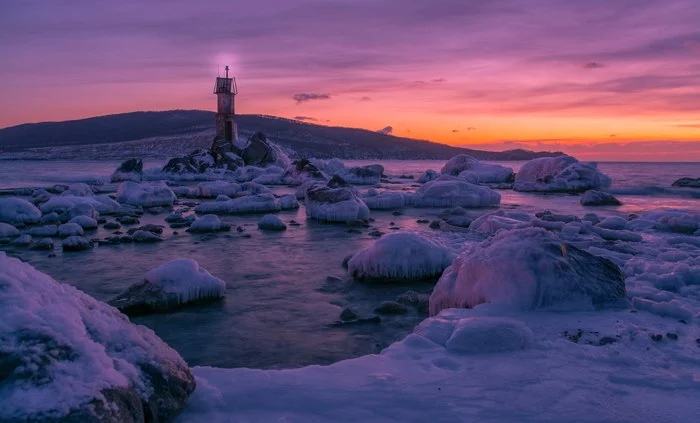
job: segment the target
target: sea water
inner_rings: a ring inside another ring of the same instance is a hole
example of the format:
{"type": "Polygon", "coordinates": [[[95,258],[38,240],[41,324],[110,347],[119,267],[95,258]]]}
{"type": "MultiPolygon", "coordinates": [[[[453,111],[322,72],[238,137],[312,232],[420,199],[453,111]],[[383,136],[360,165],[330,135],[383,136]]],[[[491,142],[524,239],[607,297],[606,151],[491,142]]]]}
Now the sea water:
{"type": "MultiPolygon", "coordinates": [[[[343,259],[375,241],[365,228],[359,234],[349,231],[346,225],[323,224],[306,218],[303,207],[299,210],[278,213],[284,221],[296,220],[302,226],[291,226],[285,232],[263,232],[256,228],[260,215],[222,216],[223,221],[243,228],[250,238],[225,233],[213,235],[192,235],[181,229],[165,228],[163,243],[102,246],[80,253],[60,253],[51,258],[47,253],[4,245],[2,249],[26,261],[58,280],[75,286],[100,300],[108,300],[143,278],[147,271],[173,258],[190,257],[227,284],[225,300],[217,303],[187,307],[174,312],[131,318],[135,322],[150,327],[191,364],[221,367],[283,368],[323,364],[377,352],[408,334],[426,316],[413,309],[403,316],[382,316],[379,324],[335,325],[343,308],[350,307],[362,317],[372,317],[374,308],[410,289],[429,293],[433,283],[422,281],[392,285],[373,285],[351,281],[342,265],[343,259]]],[[[599,168],[613,179],[611,190],[625,205],[618,207],[600,207],[593,210],[600,215],[627,215],[655,209],[679,209],[700,211],[700,190],[673,188],[671,183],[682,176],[700,177],[700,163],[599,163],[599,168]]],[[[91,161],[0,161],[0,188],[49,186],[58,183],[86,182],[96,184],[105,183],[119,163],[91,161]]],[[[538,194],[501,190],[501,207],[531,213],[544,210],[581,216],[592,210],[579,205],[580,196],[564,194],[538,194]]],[[[417,223],[419,219],[435,220],[441,209],[408,209],[398,216],[389,211],[372,211],[373,227],[388,234],[396,226],[404,230],[431,231],[426,225],[417,223]]],[[[440,170],[445,161],[381,161],[387,175],[417,178],[426,169],[440,170]]],[[[144,214],[140,222],[165,225],[164,216],[144,214]]],[[[104,239],[112,233],[101,228],[89,236],[104,239]]],[[[271,187],[277,193],[292,193],[293,188],[271,187]]],[[[521,162],[505,162],[500,164],[519,169],[521,162]]],[[[161,166],[159,162],[145,163],[146,168],[161,166]]],[[[371,162],[348,161],[348,165],[367,164],[371,162]]],[[[490,212],[495,209],[484,209],[474,214],[490,212]]]]}

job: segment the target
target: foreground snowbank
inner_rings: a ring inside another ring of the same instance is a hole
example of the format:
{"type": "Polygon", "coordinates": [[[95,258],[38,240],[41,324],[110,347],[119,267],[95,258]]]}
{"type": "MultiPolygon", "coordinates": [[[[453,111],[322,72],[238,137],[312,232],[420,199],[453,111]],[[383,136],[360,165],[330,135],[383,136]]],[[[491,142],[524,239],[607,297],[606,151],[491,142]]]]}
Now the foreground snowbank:
{"type": "Polygon", "coordinates": [[[68,285],[61,284],[30,266],[0,252],[0,364],[0,421],[122,421],[126,422],[165,421],[173,418],[195,387],[193,376],[182,358],[149,329],[133,324],[121,313],[68,285]]]}

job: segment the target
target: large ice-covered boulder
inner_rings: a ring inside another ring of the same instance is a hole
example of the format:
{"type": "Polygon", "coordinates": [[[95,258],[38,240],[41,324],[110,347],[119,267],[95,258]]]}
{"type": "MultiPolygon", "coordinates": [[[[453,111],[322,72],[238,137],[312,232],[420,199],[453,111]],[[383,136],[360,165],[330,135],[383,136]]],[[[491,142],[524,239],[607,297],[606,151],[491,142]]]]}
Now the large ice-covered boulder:
{"type": "Polygon", "coordinates": [[[285,168],[289,165],[291,161],[284,151],[280,147],[269,141],[264,133],[260,132],[255,132],[240,148],[240,156],[247,166],[254,166],[265,167],[273,165],[285,168]]]}
{"type": "Polygon", "coordinates": [[[117,190],[116,197],[118,202],[134,206],[148,207],[171,206],[176,198],[174,192],[164,183],[141,184],[129,181],[125,181],[120,184],[117,190]]]}
{"type": "Polygon", "coordinates": [[[370,189],[362,195],[362,199],[370,210],[387,210],[403,208],[406,204],[406,197],[404,193],[392,191],[385,191],[381,192],[375,189],[370,189]]]}
{"type": "Polygon", "coordinates": [[[159,422],[172,421],[195,388],[195,379],[183,359],[148,328],[133,324],[116,309],[98,301],[71,286],[59,283],[31,266],[0,252],[0,357],[0,422],[43,421],[60,422],[159,422]]]}
{"type": "Polygon", "coordinates": [[[384,169],[381,165],[375,164],[376,165],[358,166],[342,170],[340,173],[336,174],[344,179],[347,182],[351,184],[362,185],[373,185],[379,183],[384,169]]]}
{"type": "Polygon", "coordinates": [[[582,163],[573,157],[566,155],[551,157],[543,157],[531,160],[524,164],[517,173],[515,179],[514,189],[520,191],[559,192],[581,192],[591,189],[608,188],[611,184],[611,179],[598,170],[596,163],[582,163]]]}
{"type": "Polygon", "coordinates": [[[194,194],[198,197],[207,198],[215,198],[220,195],[225,195],[232,198],[242,190],[241,185],[220,180],[216,181],[202,182],[198,184],[194,194]]]}
{"type": "Polygon", "coordinates": [[[328,178],[321,170],[308,159],[302,159],[294,162],[286,168],[282,176],[283,181],[287,184],[292,185],[300,185],[308,181],[326,181],[328,178]]]}
{"type": "Polygon", "coordinates": [[[451,263],[455,255],[453,250],[437,241],[429,239],[417,233],[405,232],[398,232],[389,234],[381,238],[368,247],[355,254],[348,262],[348,270],[354,278],[364,280],[393,280],[422,279],[439,276],[451,263]]]}
{"type": "Polygon", "coordinates": [[[133,158],[122,162],[120,166],[112,173],[111,178],[111,182],[122,182],[126,181],[139,182],[142,180],[143,174],[143,164],[142,160],[133,158]]]}
{"type": "Polygon", "coordinates": [[[443,273],[430,298],[430,314],[435,315],[445,308],[470,308],[482,303],[491,303],[510,308],[524,310],[543,308],[587,308],[616,302],[626,296],[624,277],[620,269],[608,259],[596,256],[565,243],[557,235],[540,228],[527,228],[500,232],[483,242],[470,244],[443,273]]]}
{"type": "Polygon", "coordinates": [[[195,207],[195,212],[199,214],[236,214],[259,213],[267,213],[281,211],[281,206],[278,200],[273,194],[265,193],[266,194],[249,195],[226,201],[220,201],[203,203],[195,207]]]}
{"type": "Polygon", "coordinates": [[[201,233],[211,232],[226,231],[230,229],[229,225],[221,222],[218,216],[212,214],[208,214],[200,217],[193,221],[191,225],[187,230],[188,232],[201,233]]]}
{"type": "Polygon", "coordinates": [[[33,204],[23,199],[15,197],[8,197],[4,198],[0,198],[0,222],[12,224],[32,224],[37,223],[40,221],[42,214],[40,210],[33,204]]]}
{"type": "Polygon", "coordinates": [[[9,223],[0,222],[0,243],[7,243],[21,235],[20,231],[12,225],[8,224],[9,223]]]}
{"type": "Polygon", "coordinates": [[[217,159],[212,152],[208,150],[198,149],[187,155],[186,156],[171,158],[162,169],[162,172],[173,174],[201,174],[213,171],[217,169],[228,170],[233,170],[244,163],[236,154],[228,153],[219,156],[219,162],[217,165],[217,159]]]}
{"type": "Polygon", "coordinates": [[[65,213],[65,217],[69,219],[78,215],[88,215],[93,218],[97,218],[94,212],[106,215],[116,213],[123,209],[121,205],[107,195],[97,195],[93,197],[84,197],[72,196],[54,196],[40,206],[41,212],[46,213],[56,212],[60,214],[65,213]],[[92,207],[93,213],[87,214],[92,207]]]}
{"type": "Polygon", "coordinates": [[[332,188],[325,186],[312,186],[306,193],[305,203],[307,216],[320,221],[335,222],[364,221],[368,220],[370,216],[370,212],[367,206],[351,188],[332,188]]]}
{"type": "Polygon", "coordinates": [[[585,192],[580,201],[581,205],[586,206],[596,206],[617,205],[621,205],[621,202],[613,195],[609,193],[604,192],[595,190],[589,190],[585,192]]]}
{"type": "Polygon", "coordinates": [[[443,175],[437,179],[426,183],[419,188],[410,198],[410,204],[416,207],[458,207],[476,208],[496,206],[500,203],[500,194],[493,190],[487,187],[478,185],[453,177],[443,175]]]}
{"type": "Polygon", "coordinates": [[[425,183],[433,180],[438,178],[441,175],[432,169],[428,169],[419,177],[417,181],[420,183],[425,183]]]}
{"type": "Polygon", "coordinates": [[[460,154],[451,158],[442,169],[441,173],[446,175],[457,176],[470,182],[475,183],[499,183],[512,182],[514,178],[514,169],[494,164],[484,163],[466,154],[460,154]]]}
{"type": "Polygon", "coordinates": [[[266,214],[268,215],[263,216],[258,223],[258,228],[262,230],[279,231],[287,230],[287,226],[278,216],[270,214],[266,214]]]}
{"type": "Polygon", "coordinates": [[[117,297],[109,301],[109,304],[130,315],[168,311],[192,303],[206,302],[220,299],[224,296],[226,287],[225,282],[213,276],[193,259],[179,258],[163,264],[146,273],[144,281],[133,285],[117,297]]]}

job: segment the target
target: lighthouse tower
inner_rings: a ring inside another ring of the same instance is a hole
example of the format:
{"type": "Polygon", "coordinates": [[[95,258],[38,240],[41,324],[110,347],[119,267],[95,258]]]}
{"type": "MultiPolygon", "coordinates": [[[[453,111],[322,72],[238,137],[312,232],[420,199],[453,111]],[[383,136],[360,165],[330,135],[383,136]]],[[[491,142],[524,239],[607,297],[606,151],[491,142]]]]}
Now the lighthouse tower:
{"type": "Polygon", "coordinates": [[[237,128],[235,118],[235,113],[234,100],[237,93],[237,88],[235,78],[229,76],[229,66],[225,66],[225,77],[217,77],[214,89],[214,93],[217,97],[216,130],[216,136],[213,142],[212,151],[219,154],[228,152],[235,151],[235,144],[238,139],[237,128]]]}

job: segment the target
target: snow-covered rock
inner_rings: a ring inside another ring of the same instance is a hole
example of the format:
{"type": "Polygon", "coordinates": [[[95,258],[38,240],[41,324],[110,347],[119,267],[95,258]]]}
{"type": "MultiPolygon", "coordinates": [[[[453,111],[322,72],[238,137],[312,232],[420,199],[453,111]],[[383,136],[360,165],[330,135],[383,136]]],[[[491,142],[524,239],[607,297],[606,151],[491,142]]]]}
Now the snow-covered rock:
{"type": "Polygon", "coordinates": [[[70,219],[68,223],[72,223],[77,224],[85,230],[92,230],[97,229],[99,223],[95,219],[89,216],[83,215],[79,215],[70,219]]]}
{"type": "Polygon", "coordinates": [[[139,182],[142,180],[143,174],[143,164],[142,160],[133,158],[122,162],[120,166],[112,173],[111,178],[111,182],[122,182],[126,181],[139,182]]]}
{"type": "Polygon", "coordinates": [[[306,193],[306,215],[314,219],[322,221],[333,222],[364,221],[368,220],[370,215],[369,209],[353,190],[349,188],[331,188],[324,186],[312,186],[306,193]]]}
{"type": "Polygon", "coordinates": [[[374,185],[380,182],[383,171],[383,167],[380,165],[369,165],[367,166],[361,166],[345,169],[339,173],[337,175],[343,178],[347,183],[358,185],[374,185]]]}
{"type": "Polygon", "coordinates": [[[131,239],[132,237],[133,242],[143,243],[147,243],[160,242],[164,239],[153,232],[141,229],[138,229],[131,234],[131,239]]]}
{"type": "Polygon", "coordinates": [[[121,183],[117,189],[116,198],[118,202],[135,206],[147,207],[166,206],[171,206],[176,198],[172,190],[164,183],[143,184],[127,181],[121,183]]]}
{"type": "Polygon", "coordinates": [[[276,215],[266,214],[268,215],[263,216],[258,223],[258,228],[262,230],[282,231],[287,229],[287,225],[276,215]]]}
{"type": "Polygon", "coordinates": [[[493,190],[487,187],[474,184],[453,177],[443,176],[435,180],[426,183],[419,188],[410,198],[409,203],[416,207],[461,207],[476,208],[496,206],[500,203],[500,194],[493,190]]]}
{"type": "Polygon", "coordinates": [[[628,224],[627,220],[621,217],[617,216],[610,216],[612,217],[607,217],[595,225],[597,227],[606,229],[619,230],[624,230],[628,224]]]}
{"type": "MultiPolygon", "coordinates": [[[[13,239],[11,243],[14,245],[24,246],[28,246],[32,244],[33,240],[32,236],[28,234],[25,234],[13,239]]],[[[0,237],[0,242],[1,244],[2,240],[0,237]]]]}
{"type": "Polygon", "coordinates": [[[525,228],[531,226],[532,217],[525,214],[514,212],[510,212],[502,210],[498,210],[498,211],[478,217],[470,224],[469,228],[471,231],[486,235],[492,235],[501,230],[508,230],[518,228],[525,228]]]}
{"type": "Polygon", "coordinates": [[[362,200],[370,210],[389,210],[402,208],[406,205],[405,194],[400,192],[385,191],[380,192],[375,189],[371,189],[362,195],[362,200]]]}
{"type": "Polygon", "coordinates": [[[261,166],[259,167],[276,166],[286,168],[291,162],[286,153],[277,145],[269,141],[266,135],[261,132],[256,132],[246,141],[239,141],[240,144],[236,146],[239,150],[240,156],[247,166],[261,166]]]}
{"type": "Polygon", "coordinates": [[[570,156],[563,155],[554,157],[543,157],[531,160],[524,164],[515,176],[514,189],[520,191],[563,192],[580,192],[592,189],[606,188],[611,185],[611,179],[599,171],[595,163],[582,163],[570,156]]]}
{"type": "Polygon", "coordinates": [[[76,183],[68,186],[68,189],[61,193],[61,196],[69,196],[86,197],[90,197],[94,196],[94,192],[90,186],[84,183],[76,183]]]}
{"type": "Polygon", "coordinates": [[[93,247],[93,244],[92,240],[83,236],[79,236],[70,236],[62,240],[61,244],[64,251],[80,251],[89,249],[93,247]]]}
{"type": "Polygon", "coordinates": [[[41,211],[33,204],[21,198],[12,197],[0,198],[0,222],[12,224],[31,224],[38,223],[42,215],[41,211]]]}
{"type": "Polygon", "coordinates": [[[376,280],[392,280],[423,279],[437,276],[452,263],[455,256],[454,251],[441,243],[425,237],[417,233],[405,232],[395,232],[387,235],[377,240],[371,245],[355,254],[348,262],[348,271],[355,279],[376,280]]]}
{"type": "Polygon", "coordinates": [[[300,207],[299,203],[295,196],[296,195],[289,194],[279,197],[279,203],[282,210],[294,210],[300,207]]]}
{"type": "Polygon", "coordinates": [[[35,421],[114,422],[171,421],[195,388],[195,381],[185,361],[149,329],[133,324],[114,308],[98,301],[71,286],[59,283],[30,266],[0,252],[0,337],[0,356],[2,360],[0,391],[0,422],[35,421]]]}
{"type": "Polygon", "coordinates": [[[20,236],[20,231],[12,225],[6,223],[0,222],[0,243],[8,242],[15,238],[20,236]]]}
{"type": "Polygon", "coordinates": [[[661,211],[643,213],[638,220],[645,220],[654,222],[654,228],[660,231],[669,232],[687,233],[690,234],[700,229],[700,213],[692,213],[680,210],[665,210],[661,211]]]}
{"type": "Polygon", "coordinates": [[[195,220],[187,230],[189,232],[195,232],[199,233],[214,232],[228,230],[230,226],[221,222],[218,216],[212,214],[208,214],[200,217],[195,220]]]}
{"type": "Polygon", "coordinates": [[[213,276],[193,259],[179,258],[160,265],[147,273],[144,281],[133,285],[126,291],[110,301],[109,304],[130,315],[167,311],[192,303],[217,300],[224,296],[226,287],[225,282],[213,276]]]}
{"type": "Polygon", "coordinates": [[[256,195],[252,195],[236,198],[229,201],[203,203],[194,208],[198,214],[234,214],[263,213],[276,212],[281,210],[280,202],[271,194],[260,194],[256,195]]]}
{"type": "Polygon", "coordinates": [[[484,163],[466,154],[460,154],[451,158],[442,169],[441,173],[446,175],[457,176],[470,182],[476,184],[512,182],[514,177],[513,169],[495,164],[484,163]]]}
{"type": "Polygon", "coordinates": [[[54,248],[54,244],[53,239],[49,238],[44,238],[34,241],[30,244],[29,248],[33,250],[53,250],[54,248]]]}
{"type": "Polygon", "coordinates": [[[620,269],[608,259],[598,257],[565,243],[555,234],[539,228],[528,228],[500,232],[483,242],[469,245],[443,273],[430,298],[430,314],[434,315],[446,308],[454,307],[458,308],[473,307],[482,303],[492,303],[513,309],[564,308],[576,308],[596,306],[614,302],[626,296],[624,278],[620,269]]]}
{"type": "Polygon", "coordinates": [[[301,159],[294,162],[286,168],[282,176],[283,181],[287,184],[292,185],[300,185],[309,181],[320,181],[325,182],[328,178],[325,174],[308,159],[301,159]]]}
{"type": "Polygon", "coordinates": [[[76,223],[66,223],[58,226],[58,234],[60,237],[79,236],[84,236],[84,231],[82,227],[76,223]]]}
{"type": "MultiPolygon", "coordinates": [[[[75,207],[87,207],[83,205],[90,205],[97,213],[107,215],[116,213],[122,210],[122,206],[107,195],[97,195],[93,197],[65,196],[54,196],[46,202],[41,204],[40,209],[42,213],[50,213],[52,212],[63,213],[75,207]]],[[[67,214],[68,219],[74,217],[79,214],[67,214]]],[[[89,217],[96,218],[94,214],[89,217]]]]}
{"type": "Polygon", "coordinates": [[[598,206],[617,205],[621,205],[621,202],[613,195],[605,192],[594,190],[589,190],[585,192],[580,201],[581,205],[586,206],[598,206]]]}
{"type": "Polygon", "coordinates": [[[420,183],[424,183],[437,179],[440,175],[439,173],[432,169],[428,169],[419,177],[417,181],[420,183]]]}
{"type": "Polygon", "coordinates": [[[175,175],[183,175],[204,174],[213,172],[218,169],[223,170],[234,170],[239,166],[243,165],[242,159],[234,155],[221,156],[221,162],[217,165],[215,156],[208,150],[199,149],[185,156],[171,158],[162,169],[163,173],[175,175]]]}
{"type": "Polygon", "coordinates": [[[36,237],[47,237],[54,236],[58,235],[58,225],[44,225],[42,226],[33,227],[29,229],[29,234],[36,237]]]}
{"type": "Polygon", "coordinates": [[[196,189],[196,196],[204,198],[214,198],[220,195],[225,195],[229,197],[233,197],[241,191],[242,187],[238,184],[219,180],[219,181],[200,182],[196,189]]]}
{"type": "Polygon", "coordinates": [[[513,319],[493,317],[482,317],[480,318],[463,318],[458,321],[451,336],[447,339],[445,346],[449,352],[471,354],[496,353],[521,350],[529,346],[534,337],[533,333],[523,322],[513,319]]]}

